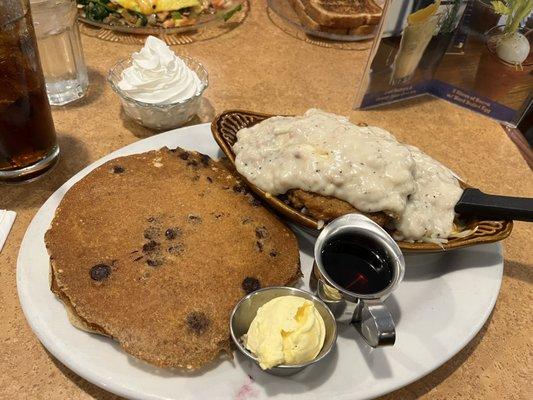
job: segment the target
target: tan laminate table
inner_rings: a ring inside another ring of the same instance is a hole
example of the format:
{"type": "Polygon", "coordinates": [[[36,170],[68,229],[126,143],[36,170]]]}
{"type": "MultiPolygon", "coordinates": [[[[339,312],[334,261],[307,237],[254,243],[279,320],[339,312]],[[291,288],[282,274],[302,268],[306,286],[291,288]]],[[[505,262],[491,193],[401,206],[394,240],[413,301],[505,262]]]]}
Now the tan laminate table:
{"type": "MultiPolygon", "coordinates": [[[[190,55],[200,60],[210,72],[210,87],[206,92],[202,120],[209,121],[214,114],[229,108],[241,108],[272,113],[301,113],[311,106],[350,116],[353,121],[362,121],[381,126],[393,132],[399,139],[416,145],[453,169],[468,182],[488,192],[533,197],[533,175],[515,147],[497,123],[442,101],[425,98],[368,111],[352,111],[351,107],[368,52],[330,49],[303,42],[288,35],[273,25],[266,15],[265,0],[254,1],[250,14],[243,25],[216,39],[175,47],[176,51],[190,55]]],[[[18,211],[18,217],[0,258],[0,399],[114,399],[118,398],[76,376],[47,353],[27,325],[18,302],[16,287],[16,259],[24,232],[39,207],[63,183],[82,168],[108,153],[153,133],[124,119],[117,97],[106,83],[106,74],[116,61],[127,56],[140,46],[114,43],[83,36],[83,43],[91,81],[90,93],[81,103],[53,111],[62,153],[61,161],[55,171],[36,182],[19,186],[0,186],[0,207],[18,211]]],[[[511,237],[505,241],[505,264],[502,288],[493,315],[470,344],[450,361],[423,379],[385,397],[389,399],[533,399],[532,372],[532,334],[533,224],[517,223],[511,237]]]]}

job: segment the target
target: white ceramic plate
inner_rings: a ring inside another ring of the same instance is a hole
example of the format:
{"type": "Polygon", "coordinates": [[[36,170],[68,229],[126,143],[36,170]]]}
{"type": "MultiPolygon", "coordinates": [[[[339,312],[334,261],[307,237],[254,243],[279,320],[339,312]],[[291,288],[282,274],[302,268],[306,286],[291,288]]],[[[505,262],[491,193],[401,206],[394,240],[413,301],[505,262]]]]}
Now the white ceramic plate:
{"type": "MultiPolygon", "coordinates": [[[[222,361],[202,374],[191,376],[159,370],[124,353],[112,340],[78,330],[69,323],[65,310],[49,289],[48,275],[49,261],[44,242],[44,235],[64,194],[73,184],[99,165],[112,158],[159,148],[179,146],[218,156],[218,148],[211,136],[209,123],[160,134],[137,142],[105,157],[79,172],[48,199],[33,219],[22,242],[17,267],[17,282],[20,301],[29,324],[45,347],[63,363],[83,378],[111,392],[134,399],[259,399],[271,397],[278,399],[362,399],[375,397],[397,389],[424,376],[451,358],[473,338],[487,319],[495,303],[501,282],[503,267],[501,246],[497,244],[479,246],[442,254],[407,256],[405,280],[387,302],[397,323],[397,341],[393,348],[370,349],[350,326],[341,327],[336,350],[326,359],[295,376],[286,378],[270,376],[240,356],[231,361],[222,361]]],[[[305,276],[300,286],[306,288],[312,264],[312,238],[300,234],[302,270],[305,276]]]]}

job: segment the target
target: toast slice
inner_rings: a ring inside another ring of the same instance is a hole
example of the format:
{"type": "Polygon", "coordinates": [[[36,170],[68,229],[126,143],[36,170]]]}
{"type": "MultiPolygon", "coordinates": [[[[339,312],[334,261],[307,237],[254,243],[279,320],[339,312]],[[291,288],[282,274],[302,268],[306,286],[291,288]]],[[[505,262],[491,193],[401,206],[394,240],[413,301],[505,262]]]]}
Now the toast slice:
{"type": "Polygon", "coordinates": [[[316,21],[307,13],[304,5],[301,0],[288,0],[295,11],[299,19],[303,26],[311,30],[316,31],[340,35],[364,35],[372,33],[376,27],[373,25],[362,25],[355,28],[338,28],[326,26],[321,25],[316,21]]]}
{"type": "Polygon", "coordinates": [[[365,25],[377,25],[382,15],[382,9],[372,0],[301,0],[307,14],[320,25],[327,27],[342,28],[350,29],[365,25]]]}

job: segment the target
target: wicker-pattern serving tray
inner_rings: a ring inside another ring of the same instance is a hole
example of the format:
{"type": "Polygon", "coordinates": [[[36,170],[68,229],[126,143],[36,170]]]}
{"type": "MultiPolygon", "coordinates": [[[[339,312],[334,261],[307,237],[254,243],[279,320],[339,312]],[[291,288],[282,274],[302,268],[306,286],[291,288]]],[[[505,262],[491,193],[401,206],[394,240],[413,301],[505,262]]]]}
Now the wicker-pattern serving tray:
{"type": "MultiPolygon", "coordinates": [[[[463,238],[454,238],[441,245],[430,243],[415,242],[415,243],[399,241],[398,244],[402,250],[413,252],[435,252],[465,247],[477,244],[489,243],[503,240],[512,232],[513,222],[509,220],[494,221],[488,220],[471,220],[467,222],[467,229],[476,229],[472,234],[463,238]]],[[[228,110],[217,116],[213,122],[211,127],[214,138],[230,161],[234,166],[235,156],[232,147],[236,140],[236,134],[240,129],[252,126],[274,115],[272,115],[240,110],[228,110]]],[[[290,206],[277,197],[268,194],[242,177],[252,191],[277,212],[293,222],[304,227],[319,232],[319,221],[290,206]]]]}

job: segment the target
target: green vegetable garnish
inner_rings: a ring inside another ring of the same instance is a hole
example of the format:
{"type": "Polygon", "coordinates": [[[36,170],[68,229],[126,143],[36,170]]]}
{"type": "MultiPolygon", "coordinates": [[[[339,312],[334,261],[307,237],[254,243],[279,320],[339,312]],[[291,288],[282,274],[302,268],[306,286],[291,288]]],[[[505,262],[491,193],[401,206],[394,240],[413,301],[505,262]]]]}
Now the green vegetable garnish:
{"type": "Polygon", "coordinates": [[[172,19],[178,20],[183,18],[183,17],[179,11],[173,11],[171,14],[172,19]]]}
{"type": "Polygon", "coordinates": [[[98,2],[93,1],[89,1],[84,10],[87,18],[96,21],[101,21],[108,16],[110,12],[105,5],[98,2]]]}
{"type": "Polygon", "coordinates": [[[105,18],[110,14],[116,12],[116,10],[108,6],[109,0],[77,0],[79,3],[84,5],[85,14],[87,18],[96,21],[101,21],[105,18]]]}
{"type": "Polygon", "coordinates": [[[513,33],[517,31],[521,22],[533,11],[533,0],[506,0],[502,1],[491,1],[491,5],[496,13],[501,15],[506,16],[506,20],[504,32],[508,34],[513,33]]]}
{"type": "Polygon", "coordinates": [[[134,12],[135,14],[138,18],[136,22],[136,25],[139,26],[146,26],[148,22],[148,21],[145,15],[141,13],[138,12],[134,12]]]}
{"type": "Polygon", "coordinates": [[[233,17],[234,14],[242,10],[242,4],[238,4],[238,5],[232,7],[228,10],[226,11],[222,11],[218,13],[217,12],[217,17],[220,17],[226,22],[233,17]]]}

